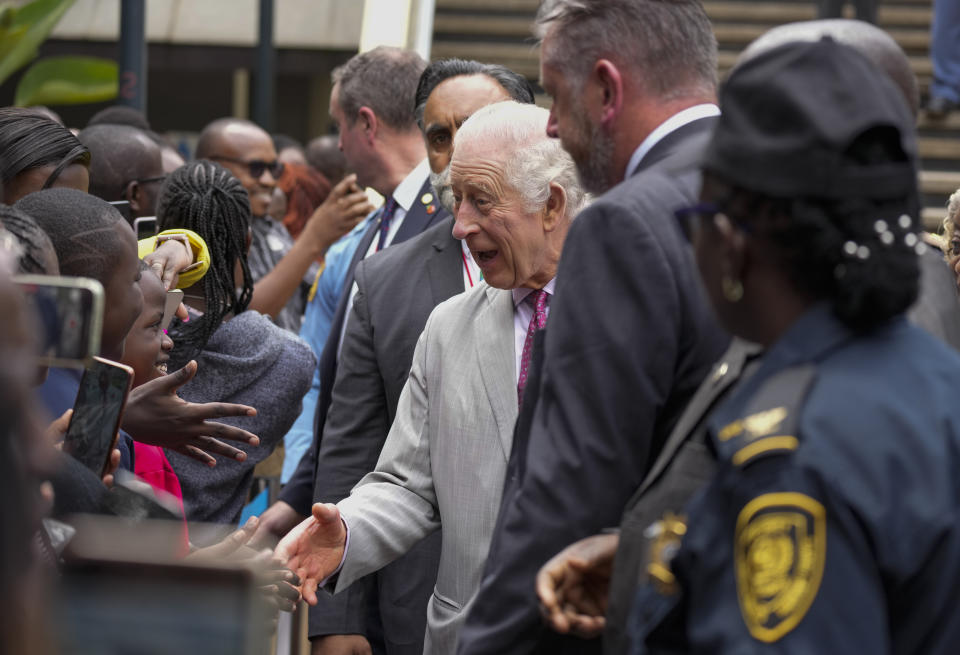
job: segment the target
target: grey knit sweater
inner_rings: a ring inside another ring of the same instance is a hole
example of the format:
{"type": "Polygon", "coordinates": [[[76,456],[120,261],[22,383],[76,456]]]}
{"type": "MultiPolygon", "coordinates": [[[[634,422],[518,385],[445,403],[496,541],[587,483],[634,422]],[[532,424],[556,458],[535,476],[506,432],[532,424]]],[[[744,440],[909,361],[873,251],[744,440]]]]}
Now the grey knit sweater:
{"type": "Polygon", "coordinates": [[[194,379],[180,389],[179,396],[190,402],[228,402],[248,405],[257,409],[257,417],[223,419],[224,423],[241,427],[259,436],[261,445],[254,447],[230,442],[248,454],[247,460],[241,463],[217,456],[217,465],[211,468],[193,459],[169,450],[164,450],[180,480],[187,520],[234,524],[238,520],[252,483],[254,466],[271,454],[301,411],[301,399],[309,388],[316,365],[316,359],[310,347],[299,337],[277,326],[259,312],[247,311],[223,323],[214,333],[198,357],[198,371],[194,379]]]}

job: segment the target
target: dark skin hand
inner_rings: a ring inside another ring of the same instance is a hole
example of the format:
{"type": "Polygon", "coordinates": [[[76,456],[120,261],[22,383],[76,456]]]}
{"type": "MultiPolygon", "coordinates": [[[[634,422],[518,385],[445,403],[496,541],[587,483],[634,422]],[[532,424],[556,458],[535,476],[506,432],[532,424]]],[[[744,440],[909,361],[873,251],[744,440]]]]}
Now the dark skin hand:
{"type": "Polygon", "coordinates": [[[298,588],[300,582],[299,578],[275,559],[270,551],[258,551],[247,545],[256,531],[258,524],[258,517],[251,517],[243,527],[231,534],[215,545],[195,550],[187,557],[192,561],[237,564],[253,570],[256,576],[256,584],[266,603],[274,611],[293,612],[300,599],[298,588]]]}
{"type": "MultiPolygon", "coordinates": [[[[145,256],[143,260],[161,279],[165,290],[175,289],[178,282],[179,273],[194,263],[194,256],[192,250],[180,241],[170,240],[163,243],[152,253],[145,256]]],[[[188,315],[185,307],[182,303],[178,306],[176,314],[182,320],[188,320],[188,315]]]]}
{"type": "MultiPolygon", "coordinates": [[[[67,431],[73,413],[73,409],[68,409],[57,419],[52,422],[48,427],[46,431],[46,439],[58,449],[62,449],[63,441],[67,431]]],[[[114,474],[119,466],[121,460],[122,454],[119,449],[115,448],[111,451],[110,458],[101,479],[104,485],[109,488],[113,486],[114,480],[114,474]]]]}
{"type": "Polygon", "coordinates": [[[182,368],[168,375],[146,382],[130,392],[122,424],[123,429],[138,441],[171,449],[212,466],[217,464],[211,452],[237,461],[246,460],[246,453],[225,443],[221,439],[244,442],[252,446],[259,446],[259,438],[246,430],[215,422],[216,419],[241,416],[246,417],[256,416],[256,409],[247,406],[227,403],[190,403],[177,396],[176,391],[194,377],[197,371],[197,362],[191,361],[182,368]]]}
{"type": "Polygon", "coordinates": [[[536,589],[541,605],[541,612],[547,624],[554,630],[562,634],[570,633],[586,638],[596,637],[604,631],[610,579],[619,538],[616,534],[601,534],[583,539],[569,546],[545,564],[539,571],[536,581],[536,589]]]}

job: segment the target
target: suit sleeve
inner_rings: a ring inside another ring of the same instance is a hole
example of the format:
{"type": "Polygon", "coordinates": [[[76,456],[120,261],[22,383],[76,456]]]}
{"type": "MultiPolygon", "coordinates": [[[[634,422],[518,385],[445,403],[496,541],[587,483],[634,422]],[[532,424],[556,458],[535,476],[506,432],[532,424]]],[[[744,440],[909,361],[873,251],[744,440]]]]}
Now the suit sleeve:
{"type": "Polygon", "coordinates": [[[364,475],[374,469],[390,428],[388,408],[385,388],[376,357],[361,264],[357,276],[359,287],[345,333],[332,400],[324,430],[318,465],[314,501],[335,503],[345,498],[364,475]]]}
{"type": "MultiPolygon", "coordinates": [[[[390,428],[386,395],[376,358],[365,290],[365,268],[362,261],[357,268],[356,279],[359,287],[346,327],[332,400],[324,431],[318,462],[314,496],[314,501],[335,503],[345,498],[365,474],[373,470],[390,428]]],[[[310,608],[312,632],[311,637],[335,634],[365,634],[367,584],[355,583],[342,593],[330,597],[320,596],[316,607],[310,608]]]]}
{"type": "Polygon", "coordinates": [[[406,552],[420,540],[439,529],[440,519],[433,482],[430,451],[429,393],[431,384],[440,382],[428,379],[431,323],[429,320],[415,350],[410,376],[401,394],[395,419],[388,435],[375,470],[365,476],[349,496],[337,504],[350,530],[350,545],[334,591],[339,592],[356,580],[381,568],[406,552]]]}
{"type": "Polygon", "coordinates": [[[576,218],[566,240],[545,340],[544,364],[538,403],[534,411],[526,452],[526,470],[511,504],[503,508],[494,538],[480,591],[459,640],[458,654],[531,653],[543,632],[533,582],[541,565],[567,545],[618,523],[625,504],[639,484],[651,458],[658,417],[671,392],[681,336],[682,312],[677,280],[652,221],[636,220],[636,211],[663,213],[662,208],[633,207],[597,202],[576,218]]]}

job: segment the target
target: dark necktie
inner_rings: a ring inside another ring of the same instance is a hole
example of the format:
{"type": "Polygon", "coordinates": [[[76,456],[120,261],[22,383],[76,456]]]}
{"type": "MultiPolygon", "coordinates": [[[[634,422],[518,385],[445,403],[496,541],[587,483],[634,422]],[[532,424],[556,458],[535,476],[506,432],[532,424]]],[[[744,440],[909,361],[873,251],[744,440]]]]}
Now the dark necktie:
{"type": "Polygon", "coordinates": [[[523,301],[533,305],[534,311],[527,332],[521,356],[518,383],[518,404],[522,405],[523,395],[527,380],[534,337],[535,333],[545,327],[547,317],[546,306],[549,293],[540,289],[529,294],[523,301]]]}
{"type": "Polygon", "coordinates": [[[386,201],[383,208],[380,219],[379,236],[377,251],[386,247],[387,243],[387,238],[392,220],[396,211],[398,204],[395,199],[391,196],[386,201]]]}

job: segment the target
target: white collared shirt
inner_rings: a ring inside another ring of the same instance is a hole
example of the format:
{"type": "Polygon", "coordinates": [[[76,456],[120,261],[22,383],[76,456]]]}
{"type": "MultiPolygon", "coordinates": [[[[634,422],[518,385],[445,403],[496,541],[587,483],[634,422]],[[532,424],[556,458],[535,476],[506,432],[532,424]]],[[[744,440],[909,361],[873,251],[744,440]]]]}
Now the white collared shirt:
{"type": "Polygon", "coordinates": [[[705,103],[689,107],[675,114],[659,125],[645,138],[634,152],[629,161],[625,172],[624,179],[629,178],[638,168],[642,160],[653,148],[659,142],[668,135],[683,126],[699,119],[720,115],[720,108],[714,103],[705,103]]]}
{"type": "MultiPolygon", "coordinates": [[[[530,304],[523,301],[535,290],[527,288],[517,288],[512,290],[514,309],[515,350],[516,366],[515,372],[518,383],[523,350],[529,326],[534,314],[534,309],[530,304]]],[[[549,316],[555,285],[555,278],[552,278],[543,288],[548,294],[545,312],[549,316]]]]}

